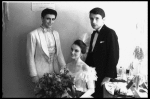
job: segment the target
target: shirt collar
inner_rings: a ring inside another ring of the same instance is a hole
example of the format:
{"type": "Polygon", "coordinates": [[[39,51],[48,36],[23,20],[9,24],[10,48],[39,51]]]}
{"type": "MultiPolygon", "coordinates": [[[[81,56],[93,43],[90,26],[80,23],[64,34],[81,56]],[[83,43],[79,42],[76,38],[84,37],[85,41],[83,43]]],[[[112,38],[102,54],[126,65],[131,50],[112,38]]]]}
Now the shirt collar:
{"type": "Polygon", "coordinates": [[[42,28],[43,33],[50,32],[52,31],[51,27],[50,29],[45,28],[42,24],[40,27],[42,28]]]}
{"type": "Polygon", "coordinates": [[[99,32],[102,28],[104,25],[104,23],[101,27],[95,30],[93,30],[97,33],[99,33],[99,32]]]}

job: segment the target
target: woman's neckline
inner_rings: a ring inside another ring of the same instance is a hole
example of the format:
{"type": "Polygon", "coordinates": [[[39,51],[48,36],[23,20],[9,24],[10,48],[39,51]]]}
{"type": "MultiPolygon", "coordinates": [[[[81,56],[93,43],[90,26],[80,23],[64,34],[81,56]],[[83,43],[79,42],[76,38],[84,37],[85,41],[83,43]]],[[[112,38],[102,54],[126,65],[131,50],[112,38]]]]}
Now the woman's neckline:
{"type": "Polygon", "coordinates": [[[68,68],[69,68],[70,72],[74,74],[75,74],[81,71],[82,69],[82,64],[75,64],[71,63],[68,68]]]}

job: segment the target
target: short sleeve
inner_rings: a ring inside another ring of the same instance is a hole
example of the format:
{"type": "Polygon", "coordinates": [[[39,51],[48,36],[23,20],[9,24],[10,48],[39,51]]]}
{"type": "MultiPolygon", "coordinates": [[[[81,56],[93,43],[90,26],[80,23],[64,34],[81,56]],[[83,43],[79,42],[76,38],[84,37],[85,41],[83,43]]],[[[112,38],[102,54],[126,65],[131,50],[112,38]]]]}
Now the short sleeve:
{"type": "Polygon", "coordinates": [[[97,77],[98,78],[96,74],[97,74],[95,68],[94,67],[86,66],[86,69],[83,68],[83,72],[81,73],[80,74],[81,79],[85,80],[86,82],[91,81],[97,81],[97,77]]]}

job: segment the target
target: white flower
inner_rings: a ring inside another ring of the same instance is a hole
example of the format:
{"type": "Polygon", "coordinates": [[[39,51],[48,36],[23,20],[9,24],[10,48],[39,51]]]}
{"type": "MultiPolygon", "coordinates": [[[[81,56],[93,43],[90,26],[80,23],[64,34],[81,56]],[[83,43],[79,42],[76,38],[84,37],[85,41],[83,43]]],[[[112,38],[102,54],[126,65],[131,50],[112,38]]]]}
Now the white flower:
{"type": "Polygon", "coordinates": [[[60,74],[63,74],[64,73],[64,69],[61,69],[60,72],[60,74]]]}

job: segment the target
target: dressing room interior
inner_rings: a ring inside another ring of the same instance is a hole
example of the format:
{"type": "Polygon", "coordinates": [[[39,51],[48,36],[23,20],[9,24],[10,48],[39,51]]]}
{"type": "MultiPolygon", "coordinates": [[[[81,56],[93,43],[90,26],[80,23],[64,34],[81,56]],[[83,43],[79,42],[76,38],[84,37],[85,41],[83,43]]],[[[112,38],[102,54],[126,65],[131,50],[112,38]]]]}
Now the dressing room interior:
{"type": "Polygon", "coordinates": [[[2,2],[2,62],[2,97],[17,97],[15,98],[21,97],[23,98],[34,97],[34,86],[29,75],[26,53],[27,34],[33,30],[37,28],[42,24],[41,17],[41,9],[35,4],[39,3],[37,2],[51,4],[48,6],[56,10],[58,14],[55,23],[53,24],[53,28],[58,31],[60,38],[61,47],[64,58],[66,63],[70,62],[70,57],[71,45],[76,39],[80,39],[84,41],[89,45],[90,37],[93,31],[90,23],[89,12],[92,8],[97,7],[104,9],[106,17],[105,18],[105,24],[109,27],[113,29],[116,33],[118,37],[119,47],[119,60],[116,68],[118,72],[121,67],[124,71],[131,66],[133,67],[133,75],[140,73],[144,78],[142,79],[146,80],[148,76],[148,2],[121,2],[113,1],[115,2],[101,1],[54,1],[46,1],[48,2],[40,1],[36,2],[34,1],[8,1],[6,2],[2,2]],[[139,49],[143,52],[142,60],[138,60],[135,56],[135,49],[139,49]]]}

